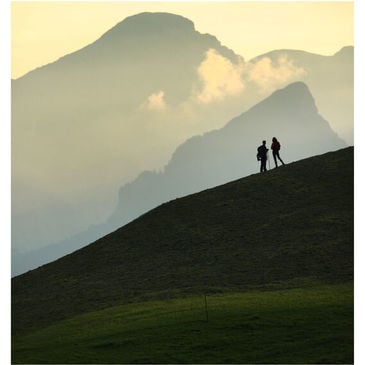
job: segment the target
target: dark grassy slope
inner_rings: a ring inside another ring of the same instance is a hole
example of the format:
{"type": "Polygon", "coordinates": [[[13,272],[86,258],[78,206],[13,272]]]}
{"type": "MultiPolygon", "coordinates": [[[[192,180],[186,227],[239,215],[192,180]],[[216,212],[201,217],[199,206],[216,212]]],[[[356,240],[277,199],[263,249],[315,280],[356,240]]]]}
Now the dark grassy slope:
{"type": "Polygon", "coordinates": [[[139,300],[159,295],[163,296],[186,292],[195,293],[236,290],[277,286],[282,287],[296,285],[301,281],[340,282],[351,280],[353,273],[353,147],[303,160],[266,173],[254,175],[162,205],[124,227],[86,247],[57,261],[12,279],[12,308],[13,328],[14,332],[30,327],[39,327],[51,322],[85,312],[114,305],[121,302],[139,300]]]}
{"type": "Polygon", "coordinates": [[[259,364],[324,364],[353,363],[353,287],[351,283],[260,292],[233,293],[211,295],[207,298],[209,317],[207,322],[204,310],[204,297],[200,296],[129,304],[77,316],[19,336],[14,336],[12,344],[12,363],[29,364],[101,364],[259,364]]]}

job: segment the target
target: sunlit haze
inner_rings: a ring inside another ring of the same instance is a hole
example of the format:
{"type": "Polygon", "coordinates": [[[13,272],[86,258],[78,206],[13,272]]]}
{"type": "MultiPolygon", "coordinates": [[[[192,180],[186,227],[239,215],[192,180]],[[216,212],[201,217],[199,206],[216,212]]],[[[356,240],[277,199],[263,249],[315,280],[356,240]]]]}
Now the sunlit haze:
{"type": "MultiPolygon", "coordinates": [[[[51,2],[12,2],[12,104],[12,248],[21,266],[26,252],[60,246],[65,254],[114,230],[164,202],[252,174],[258,169],[255,153],[258,142],[276,135],[282,143],[284,162],[291,162],[353,144],[353,2],[51,2]]],[[[18,273],[33,267],[15,268],[18,273]]]]}
{"type": "Polygon", "coordinates": [[[102,34],[127,17],[142,12],[168,12],[184,16],[193,21],[197,30],[202,33],[208,33],[217,37],[222,44],[232,49],[247,60],[263,53],[276,49],[299,49],[324,55],[332,55],[345,45],[353,45],[353,2],[173,2],[12,2],[12,78],[17,78],[36,68],[54,61],[61,57],[84,47],[99,38],[102,34]]]}

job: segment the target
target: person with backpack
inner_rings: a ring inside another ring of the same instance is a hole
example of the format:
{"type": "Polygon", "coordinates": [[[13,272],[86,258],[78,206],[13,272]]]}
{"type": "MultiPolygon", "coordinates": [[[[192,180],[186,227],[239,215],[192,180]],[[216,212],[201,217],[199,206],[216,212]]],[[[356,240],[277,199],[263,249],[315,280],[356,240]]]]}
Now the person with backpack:
{"type": "Polygon", "coordinates": [[[267,154],[268,150],[266,147],[266,142],[265,139],[262,143],[262,145],[257,148],[257,160],[260,161],[261,161],[260,168],[260,172],[261,172],[267,171],[266,165],[267,159],[267,154]]]}
{"type": "Polygon", "coordinates": [[[280,147],[281,147],[279,142],[276,137],[273,137],[272,140],[271,148],[276,169],[278,167],[277,160],[278,158],[282,164],[282,165],[286,165],[285,164],[282,160],[279,154],[280,147]]]}

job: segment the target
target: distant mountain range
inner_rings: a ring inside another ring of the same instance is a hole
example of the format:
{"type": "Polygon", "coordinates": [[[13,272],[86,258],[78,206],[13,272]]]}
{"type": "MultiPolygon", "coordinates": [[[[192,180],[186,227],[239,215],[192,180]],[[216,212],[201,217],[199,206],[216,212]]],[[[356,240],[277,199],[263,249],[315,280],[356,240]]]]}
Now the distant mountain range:
{"type": "MultiPolygon", "coordinates": [[[[195,136],[179,146],[162,172],[145,171],[132,182],[122,187],[119,193],[119,202],[113,214],[103,225],[95,226],[71,239],[56,245],[13,257],[13,274],[18,274],[67,254],[131,221],[151,209],[162,203],[257,172],[256,150],[262,139],[266,139],[269,148],[272,136],[277,136],[282,144],[282,157],[288,162],[347,146],[331,129],[328,124],[318,113],[313,98],[305,84],[297,82],[275,92],[269,97],[246,112],[235,118],[224,127],[201,136],[195,136]]],[[[271,156],[271,167],[273,167],[273,161],[271,156]]]]}
{"type": "MultiPolygon", "coordinates": [[[[177,15],[162,13],[143,13],[125,19],[88,46],[12,81],[12,227],[13,273],[18,273],[58,257],[90,242],[178,192],[204,188],[203,183],[190,181],[181,191],[181,179],[176,180],[177,187],[168,187],[167,192],[152,198],[147,193],[145,206],[124,193],[129,189],[143,191],[149,179],[153,187],[162,176],[173,175],[168,169],[181,169],[176,160],[183,149],[182,158],[184,164],[188,156],[187,147],[179,147],[192,137],[197,141],[210,131],[222,128],[229,120],[247,110],[276,90],[299,80],[307,82],[321,114],[347,143],[351,143],[353,90],[353,47],[345,48],[335,55],[326,57],[292,50],[275,51],[245,63],[243,58],[224,46],[213,36],[197,32],[190,20],[177,15]],[[134,202],[136,206],[128,214],[120,213],[134,202]],[[212,72],[221,77],[211,83],[212,72]],[[122,186],[120,199],[124,207],[118,201],[118,191],[122,186]],[[137,189],[138,180],[143,187],[137,189]],[[166,167],[173,154],[173,161],[166,167]]],[[[236,175],[227,168],[221,175],[208,182],[210,172],[202,175],[209,187],[236,175]]],[[[273,131],[287,148],[290,143],[283,131],[284,126],[273,131]]],[[[241,175],[254,171],[256,167],[245,170],[243,166],[247,165],[242,158],[241,175]]],[[[317,148],[308,140],[308,157],[317,148]]],[[[221,151],[229,150],[231,141],[226,140],[227,146],[220,146],[221,151]]],[[[287,156],[292,160],[297,158],[293,148],[287,156]]],[[[255,147],[263,137],[261,133],[254,142],[255,147]]],[[[266,126],[266,137],[270,138],[270,126],[266,126]]],[[[217,162],[223,165],[224,152],[217,162]]],[[[195,149],[195,142],[188,141],[188,145],[195,149]]],[[[314,145],[319,141],[313,136],[314,145]]],[[[330,149],[336,148],[337,142],[330,149]]]]}
{"type": "MultiPolygon", "coordinates": [[[[19,274],[69,253],[120,227],[162,203],[257,172],[256,150],[262,139],[266,139],[269,148],[272,136],[277,136],[282,144],[282,158],[288,162],[347,146],[331,129],[326,121],[319,115],[312,96],[305,84],[297,82],[275,92],[268,98],[226,124],[223,128],[190,139],[177,148],[170,161],[162,172],[145,171],[132,182],[122,187],[119,193],[119,202],[114,212],[104,224],[95,226],[71,239],[56,245],[40,249],[30,253],[13,255],[13,274],[19,274]]],[[[272,169],[273,161],[270,156],[272,169]]]]}
{"type": "Polygon", "coordinates": [[[206,106],[194,105],[192,110],[178,113],[177,109],[183,109],[194,88],[198,89],[201,82],[197,71],[210,49],[215,49],[222,57],[234,63],[240,58],[227,48],[222,46],[215,37],[197,32],[192,22],[180,16],[160,13],[144,13],[126,19],[107,32],[94,43],[55,62],[35,70],[12,82],[12,135],[13,245],[19,249],[34,248],[57,242],[88,227],[92,223],[105,219],[115,205],[116,194],[121,184],[132,180],[143,170],[160,166],[166,163],[177,145],[194,134],[214,128],[214,121],[202,118],[206,106]]]}
{"type": "MultiPolygon", "coordinates": [[[[245,291],[255,289],[295,287],[311,284],[350,282],[353,278],[353,147],[302,160],[262,174],[255,174],[221,186],[166,203],[147,213],[125,226],[82,249],[12,280],[12,312],[13,334],[32,328],[40,328],[51,323],[80,314],[114,306],[123,303],[193,294],[245,291]]],[[[237,128],[240,123],[238,118],[226,127],[226,133],[237,128]]],[[[265,104],[261,104],[251,113],[263,112],[265,104]]],[[[274,97],[284,97],[284,91],[274,97]]],[[[293,121],[293,128],[299,128],[298,124],[293,121]]]]}
{"type": "MultiPolygon", "coordinates": [[[[152,208],[173,198],[180,197],[208,188],[254,173],[258,171],[258,163],[256,159],[257,148],[263,139],[267,140],[267,145],[269,149],[272,137],[277,136],[282,144],[281,157],[288,162],[333,150],[347,146],[331,129],[326,121],[319,115],[312,96],[305,84],[299,82],[292,84],[281,90],[276,91],[269,97],[249,110],[229,122],[224,128],[210,132],[202,136],[193,137],[177,148],[169,163],[161,173],[150,171],[143,172],[135,181],[122,187],[119,193],[119,203],[115,212],[110,220],[116,227],[126,223],[152,208]]],[[[273,158],[269,156],[272,169],[274,165],[273,158]]]]}
{"type": "Polygon", "coordinates": [[[273,51],[258,57],[249,62],[256,64],[262,63],[266,59],[270,59],[273,65],[280,65],[284,60],[291,62],[293,66],[304,70],[300,77],[301,81],[305,82],[308,86],[315,98],[316,104],[322,116],[329,122],[331,126],[348,144],[352,145],[354,140],[353,130],[354,112],[353,101],[354,103],[354,47],[346,46],[332,56],[323,56],[297,50],[281,50],[273,51]]]}

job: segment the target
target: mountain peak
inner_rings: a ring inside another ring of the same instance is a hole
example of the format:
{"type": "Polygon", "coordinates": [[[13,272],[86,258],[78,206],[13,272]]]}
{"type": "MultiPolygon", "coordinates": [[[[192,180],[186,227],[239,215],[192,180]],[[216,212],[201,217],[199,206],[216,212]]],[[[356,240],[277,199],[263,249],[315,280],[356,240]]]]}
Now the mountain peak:
{"type": "Polygon", "coordinates": [[[293,115],[295,115],[303,112],[304,115],[311,115],[318,114],[318,110],[314,99],[307,85],[302,81],[292,83],[281,89],[275,91],[260,103],[251,108],[250,112],[256,113],[259,110],[271,110],[271,113],[278,112],[285,111],[293,115]]]}
{"type": "Polygon", "coordinates": [[[309,93],[310,94],[309,88],[308,87],[305,83],[301,81],[297,81],[290,84],[284,88],[282,88],[288,91],[292,91],[296,90],[299,92],[309,93]]]}
{"type": "Polygon", "coordinates": [[[176,34],[184,32],[191,32],[195,31],[194,23],[188,19],[182,16],[169,13],[155,12],[157,13],[145,12],[128,17],[116,25],[106,33],[105,33],[103,37],[107,37],[113,35],[121,33],[133,36],[159,35],[167,33],[171,34],[176,34]]]}
{"type": "Polygon", "coordinates": [[[299,81],[290,84],[285,87],[281,89],[279,89],[274,92],[273,91],[272,97],[281,97],[290,98],[290,100],[297,100],[303,102],[303,100],[307,100],[310,103],[314,103],[314,99],[308,87],[304,82],[299,81]]]}
{"type": "Polygon", "coordinates": [[[338,52],[337,51],[334,55],[336,58],[349,61],[349,62],[353,63],[354,53],[354,47],[352,46],[344,46],[346,47],[342,47],[338,52]]]}
{"type": "Polygon", "coordinates": [[[337,53],[336,51],[335,56],[336,54],[345,53],[353,54],[354,50],[354,47],[352,46],[346,46],[342,47],[337,53]]]}

